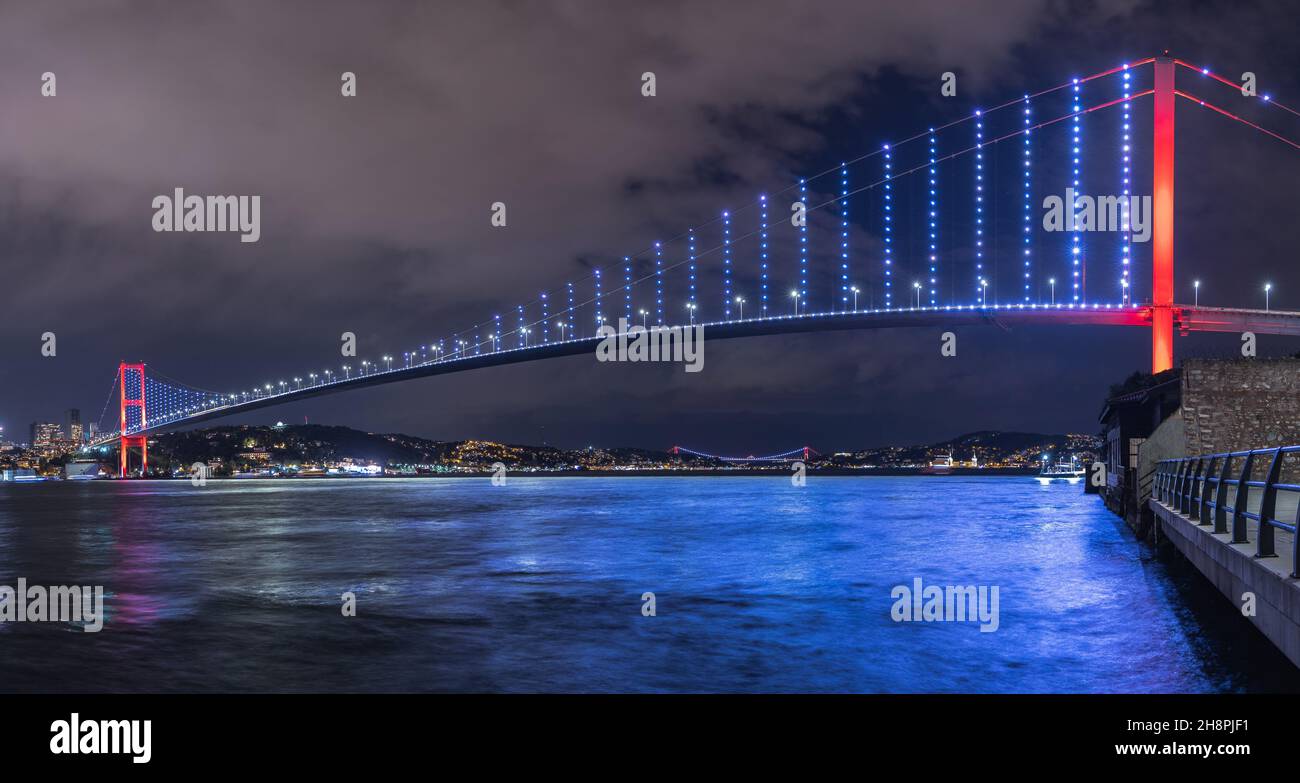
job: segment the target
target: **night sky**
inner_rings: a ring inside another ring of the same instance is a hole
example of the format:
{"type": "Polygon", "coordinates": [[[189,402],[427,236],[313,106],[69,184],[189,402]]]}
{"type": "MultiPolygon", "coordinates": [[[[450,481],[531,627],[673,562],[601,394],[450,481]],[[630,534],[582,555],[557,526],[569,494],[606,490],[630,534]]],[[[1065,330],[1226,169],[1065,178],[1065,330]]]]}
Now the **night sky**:
{"type": "MultiPolygon", "coordinates": [[[[1295,4],[1223,2],[708,2],[593,2],[539,3],[44,3],[3,10],[0,34],[0,426],[22,441],[32,420],[60,421],[67,407],[99,420],[119,360],[138,360],[197,387],[231,392],[340,364],[340,333],[359,336],[359,359],[397,353],[491,317],[622,259],[670,236],[892,141],[1036,90],[1167,50],[1231,77],[1256,72],[1260,91],[1300,106],[1300,61],[1295,4]],[[151,200],[178,187],[192,194],[261,195],[261,240],[242,244],[233,233],[154,233],[151,200]],[[339,95],[343,71],[357,73],[358,97],[339,95]],[[958,97],[940,96],[940,75],[958,74],[958,97]],[[490,226],[490,204],[507,204],[508,227],[490,226]],[[57,97],[40,96],[41,73],[56,73],[57,97]],[[57,357],[41,357],[41,333],[57,334],[57,357]],[[656,73],[657,96],[641,96],[644,71],[656,73]]],[[[687,375],[680,366],[608,365],[580,356],[363,389],[225,421],[327,423],[441,439],[486,438],[511,442],[771,452],[809,443],[822,451],[937,440],[978,429],[1091,432],[1108,385],[1149,364],[1149,331],[1077,328],[1013,329],[961,328],[958,357],[939,357],[939,329],[856,331],[706,342],[706,371],[687,375]]],[[[1191,280],[1202,280],[1201,303],[1261,307],[1263,281],[1273,282],[1273,308],[1300,310],[1295,201],[1300,151],[1182,101],[1178,109],[1177,301],[1192,301],[1191,280]]],[[[879,285],[879,207],[865,194],[853,203],[854,283],[879,285]]],[[[1114,181],[1117,119],[1112,112],[1088,126],[1085,161],[1094,183],[1114,181]]],[[[1149,99],[1134,104],[1136,192],[1150,179],[1149,99]]],[[[1178,338],[1178,357],[1231,355],[1239,341],[1230,335],[1178,338]]],[[[1178,85],[1238,109],[1244,99],[1183,69],[1178,85]]],[[[1252,105],[1250,116],[1283,135],[1300,139],[1300,117],[1252,105]]],[[[832,214],[813,220],[814,254],[831,253],[837,230],[832,214]]],[[[1134,247],[1134,295],[1149,297],[1149,245],[1134,247]]],[[[998,245],[999,287],[1011,288],[1015,244],[998,245]]],[[[1044,168],[1033,206],[1037,228],[1043,196],[1065,186],[1044,168]]],[[[1298,341],[1261,337],[1261,354],[1293,354],[1298,341]]],[[[771,260],[774,277],[787,276],[798,262],[780,247],[771,260]]],[[[921,250],[898,248],[903,286],[921,250]]],[[[1014,227],[1020,203],[1011,191],[998,225],[1014,227]]],[[[968,252],[968,232],[944,241],[952,258],[968,252]]],[[[853,171],[856,186],[880,171],[875,160],[853,171]]],[[[742,287],[755,262],[737,251],[742,287]]],[[[997,153],[1003,166],[1016,159],[1018,140],[997,153]]],[[[1112,283],[1113,252],[1094,278],[1112,283]]],[[[814,185],[819,194],[836,189],[834,177],[814,185]]]]}

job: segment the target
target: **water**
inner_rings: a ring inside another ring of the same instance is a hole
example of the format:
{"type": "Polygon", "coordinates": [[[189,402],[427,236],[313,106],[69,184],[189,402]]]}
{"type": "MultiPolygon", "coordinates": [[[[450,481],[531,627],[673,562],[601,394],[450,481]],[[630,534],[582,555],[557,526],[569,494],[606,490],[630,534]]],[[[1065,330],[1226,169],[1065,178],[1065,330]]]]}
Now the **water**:
{"type": "Polygon", "coordinates": [[[55,623],[0,623],[0,691],[562,691],[1149,692],[1300,690],[1297,671],[1186,563],[1152,554],[1080,487],[1011,477],[811,477],[803,489],[780,477],[622,478],[509,478],[506,487],[492,487],[487,479],[211,481],[202,489],[185,482],[103,482],[0,485],[0,584],[104,584],[110,618],[98,635],[55,623]],[[918,578],[935,585],[998,585],[1001,627],[983,634],[974,623],[896,623],[890,619],[891,588],[918,578]],[[357,617],[341,616],[343,592],[357,595],[357,617]],[[641,615],[644,592],[655,593],[657,615],[641,615]]]}

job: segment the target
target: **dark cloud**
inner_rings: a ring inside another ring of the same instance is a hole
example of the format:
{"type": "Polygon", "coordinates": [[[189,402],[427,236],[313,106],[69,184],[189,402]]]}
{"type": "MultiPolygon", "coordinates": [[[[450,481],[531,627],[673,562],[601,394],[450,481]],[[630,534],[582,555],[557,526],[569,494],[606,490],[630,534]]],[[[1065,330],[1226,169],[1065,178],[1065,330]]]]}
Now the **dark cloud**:
{"type": "MultiPolygon", "coordinates": [[[[13,431],[77,405],[97,417],[117,360],[137,357],[201,387],[230,390],[337,362],[338,335],[353,330],[368,355],[398,351],[469,326],[605,264],[823,167],[978,104],[1174,45],[1249,71],[1300,98],[1289,40],[1270,46],[1270,7],[1208,2],[1171,19],[1167,6],[1117,2],[728,3],[697,1],[649,4],[617,3],[55,3],[7,9],[0,35],[0,247],[4,260],[2,352],[8,381],[0,397],[0,418],[13,431]],[[243,245],[232,235],[154,234],[150,199],[179,186],[194,194],[261,194],[262,240],[243,245]],[[937,95],[938,75],[949,69],[961,74],[962,106],[954,110],[937,95]],[[509,228],[491,229],[488,208],[496,200],[509,205],[509,228]],[[58,332],[59,358],[40,360],[38,336],[58,332]],[[59,97],[39,98],[39,74],[57,73],[59,97]],[[338,96],[342,71],[358,74],[358,98],[338,96]],[[643,71],[657,73],[658,97],[639,95],[643,71]]],[[[934,437],[985,427],[1056,429],[1090,426],[1097,397],[1113,378],[1143,364],[1147,349],[1140,333],[974,334],[958,364],[940,365],[928,332],[768,338],[711,345],[706,373],[605,366],[575,358],[351,393],[260,415],[321,420],[432,436],[665,445],[695,436],[710,445],[761,448],[810,439],[833,447],[934,437]]],[[[1203,245],[1190,236],[1179,259],[1226,296],[1246,296],[1250,287],[1217,271],[1218,254],[1238,251],[1263,274],[1297,239],[1288,217],[1295,167],[1287,149],[1266,150],[1234,129],[1188,130],[1183,154],[1206,160],[1216,198],[1192,195],[1179,205],[1214,235],[1203,245]],[[1241,152],[1210,158],[1227,137],[1241,152]],[[1224,215],[1219,198],[1234,199],[1241,212],[1224,215]]],[[[872,224],[853,226],[853,247],[864,253],[879,243],[872,224]]]]}

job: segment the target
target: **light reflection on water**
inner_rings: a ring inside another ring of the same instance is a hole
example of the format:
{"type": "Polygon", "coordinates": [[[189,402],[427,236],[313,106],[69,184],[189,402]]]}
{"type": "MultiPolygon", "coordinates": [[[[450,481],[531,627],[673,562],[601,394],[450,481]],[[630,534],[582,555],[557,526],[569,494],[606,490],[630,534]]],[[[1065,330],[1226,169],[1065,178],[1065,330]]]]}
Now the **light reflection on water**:
{"type": "Polygon", "coordinates": [[[1297,672],[1187,565],[1155,558],[1080,487],[1011,477],[812,477],[802,489],[783,478],[513,478],[495,488],[486,479],[211,481],[202,489],[185,482],[83,482],[0,486],[0,584],[103,584],[108,592],[109,622],[100,634],[83,634],[55,624],[0,624],[0,691],[354,691],[457,690],[1093,692],[1300,690],[1297,672]],[[891,588],[919,577],[928,585],[999,585],[1000,630],[983,635],[975,623],[897,623],[890,621],[891,588]],[[342,618],[340,595],[349,590],[358,596],[358,617],[342,618]],[[656,593],[657,617],[641,616],[641,594],[656,593]]]}

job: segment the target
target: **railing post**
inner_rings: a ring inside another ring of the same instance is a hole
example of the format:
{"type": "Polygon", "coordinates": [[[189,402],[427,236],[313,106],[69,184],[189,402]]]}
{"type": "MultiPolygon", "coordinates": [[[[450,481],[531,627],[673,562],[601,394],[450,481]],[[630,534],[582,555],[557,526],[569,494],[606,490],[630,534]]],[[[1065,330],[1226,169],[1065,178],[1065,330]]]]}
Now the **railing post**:
{"type": "Polygon", "coordinates": [[[1233,504],[1232,538],[1230,543],[1237,544],[1248,543],[1247,529],[1245,513],[1249,495],[1249,488],[1246,483],[1250,480],[1254,452],[1247,452],[1237,486],[1237,492],[1233,504]]]}
{"type": "Polygon", "coordinates": [[[1275,486],[1279,478],[1283,455],[1282,448],[1278,447],[1273,451],[1273,455],[1265,482],[1264,492],[1261,502],[1259,516],[1260,518],[1256,558],[1277,557],[1274,546],[1274,529],[1271,522],[1276,509],[1276,496],[1277,490],[1275,486]]]}
{"type": "Polygon", "coordinates": [[[1191,519],[1200,520],[1200,510],[1202,490],[1203,469],[1205,465],[1204,457],[1201,457],[1196,460],[1192,481],[1189,487],[1188,498],[1188,514],[1191,519]]]}
{"type": "Polygon", "coordinates": [[[1231,453],[1224,455],[1215,494],[1214,525],[1214,533],[1227,533],[1226,498],[1227,483],[1231,461],[1231,453]]]}
{"type": "Polygon", "coordinates": [[[1209,497],[1207,493],[1208,485],[1213,469],[1216,457],[1212,455],[1205,465],[1205,469],[1201,477],[1200,488],[1198,498],[1199,501],[1197,511],[1195,515],[1201,525],[1208,525],[1212,523],[1212,520],[1208,519],[1209,505],[1209,497]]]}
{"type": "Polygon", "coordinates": [[[1156,497],[1159,502],[1165,502],[1166,498],[1166,482],[1168,467],[1168,460],[1159,462],[1157,466],[1156,489],[1156,497]]]}
{"type": "Polygon", "coordinates": [[[1300,578],[1300,504],[1298,504],[1293,524],[1295,529],[1293,536],[1293,553],[1291,578],[1300,578]]]}
{"type": "Polygon", "coordinates": [[[1181,495],[1185,472],[1186,464],[1186,460],[1180,460],[1174,477],[1172,505],[1175,511],[1181,512],[1181,495]]]}

